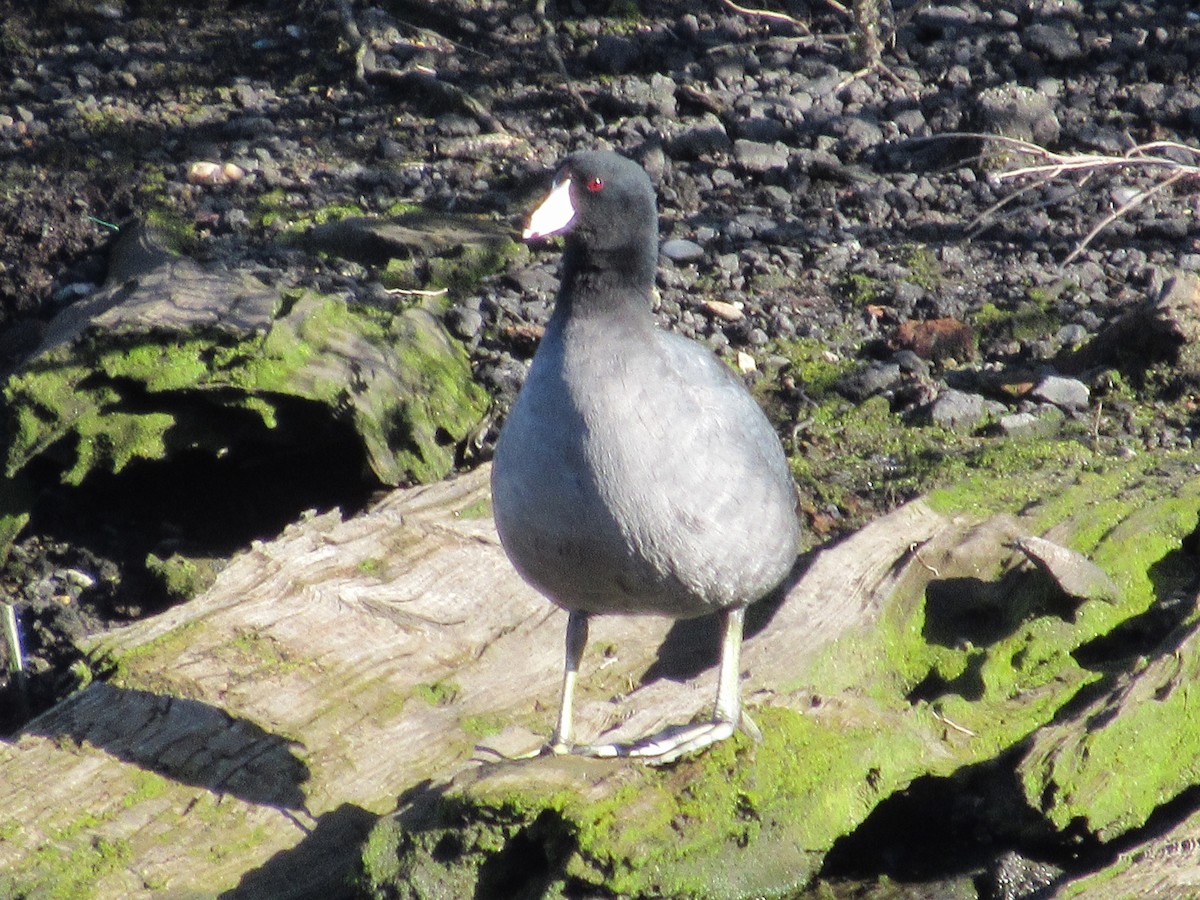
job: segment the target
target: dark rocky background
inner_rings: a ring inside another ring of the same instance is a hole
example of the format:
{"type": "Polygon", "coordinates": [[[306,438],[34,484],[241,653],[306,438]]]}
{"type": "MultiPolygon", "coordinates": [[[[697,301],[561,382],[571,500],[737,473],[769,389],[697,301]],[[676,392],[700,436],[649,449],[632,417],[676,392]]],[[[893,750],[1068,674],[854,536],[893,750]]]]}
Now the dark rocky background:
{"type": "MultiPolygon", "coordinates": [[[[1181,271],[1200,271],[1196,178],[1200,155],[1200,15],[1188,4],[1130,0],[903,3],[854,15],[824,0],[772,4],[773,17],[719,3],[402,1],[378,4],[52,0],[33,12],[25,3],[0,3],[0,363],[11,373],[55,314],[103,283],[114,228],[149,220],[167,223],[189,255],[208,264],[248,271],[275,288],[307,287],[388,309],[421,295],[389,293],[386,267],[320,251],[296,234],[347,214],[385,217],[401,203],[518,224],[565,153],[605,145],[640,159],[657,183],[665,242],[659,281],[661,324],[705,341],[747,375],[794,451],[812,545],[833,538],[968,467],[986,468],[1015,445],[1025,465],[1049,464],[1062,441],[1116,456],[1191,449],[1197,422],[1198,372],[1171,346],[1147,342],[1131,354],[1077,354],[1181,271]],[[1054,178],[1007,176],[1038,159],[980,134],[1009,136],[1066,154],[1103,154],[1115,164],[1054,178]],[[838,424],[869,404],[879,409],[877,434],[838,424]],[[1152,141],[1156,165],[1116,166],[1118,158],[1152,141]],[[1089,231],[1126,205],[1088,244],[1089,231]],[[1142,202],[1138,193],[1178,178],[1142,202]]],[[[313,507],[359,509],[377,487],[350,451],[340,458],[275,460],[235,483],[220,468],[147,468],[66,488],[51,457],[32,471],[36,513],[9,555],[0,583],[22,617],[38,709],[77,685],[86,666],[74,643],[82,634],[152,612],[178,599],[170,582],[143,562],[181,549],[212,564],[313,507]]],[[[553,301],[557,251],[538,246],[491,274],[454,285],[435,302],[448,331],[468,347],[477,379],[495,399],[492,416],[458,458],[465,467],[484,459],[553,301]]],[[[10,729],[23,718],[8,692],[0,724],[10,729]]],[[[413,291],[427,286],[429,273],[417,266],[413,291]]]]}

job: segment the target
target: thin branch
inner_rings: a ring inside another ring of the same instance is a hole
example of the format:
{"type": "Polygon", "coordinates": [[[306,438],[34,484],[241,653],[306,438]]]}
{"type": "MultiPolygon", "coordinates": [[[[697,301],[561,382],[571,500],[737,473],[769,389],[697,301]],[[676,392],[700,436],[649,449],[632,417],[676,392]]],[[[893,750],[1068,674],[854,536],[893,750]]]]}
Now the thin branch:
{"type": "Polygon", "coordinates": [[[437,289],[415,289],[393,288],[385,289],[385,292],[390,295],[430,297],[445,296],[448,292],[448,288],[445,287],[437,289]]]}
{"type": "Polygon", "coordinates": [[[1185,179],[1200,179],[1200,149],[1173,141],[1154,141],[1132,146],[1120,155],[1089,153],[1059,153],[1026,140],[991,134],[955,132],[936,136],[929,139],[974,139],[1002,145],[1043,161],[1036,164],[1010,169],[992,176],[998,183],[1033,177],[1033,183],[1020,188],[991,206],[975,217],[967,227],[968,232],[973,232],[998,211],[1022,196],[1055,180],[1068,179],[1076,182],[1077,188],[1082,189],[1097,173],[1157,170],[1159,181],[1147,188],[1140,190],[1097,222],[1063,261],[1065,265],[1073,262],[1105,228],[1124,215],[1159,193],[1185,179]],[[1196,163],[1186,163],[1165,154],[1161,151],[1174,151],[1195,159],[1196,163]]]}
{"type": "Polygon", "coordinates": [[[1002,198],[981,212],[967,224],[965,231],[969,237],[975,237],[988,226],[987,220],[1007,206],[1029,193],[1034,191],[1046,184],[1048,179],[1042,179],[1021,187],[1002,198]]]}
{"type": "MultiPolygon", "coordinates": [[[[754,17],[763,18],[773,21],[785,22],[799,29],[806,35],[811,34],[807,25],[800,20],[786,13],[754,8],[743,7],[731,0],[720,0],[725,6],[741,14],[754,17]]],[[[831,4],[838,8],[843,14],[847,11],[839,3],[830,0],[831,4]]]]}
{"type": "Polygon", "coordinates": [[[433,98],[443,105],[456,106],[475,119],[487,131],[508,134],[504,125],[477,100],[461,88],[440,79],[435,71],[417,63],[402,69],[383,68],[377,65],[375,57],[355,18],[351,0],[335,0],[345,39],[353,50],[354,82],[366,90],[372,80],[392,83],[418,94],[433,98]]]}
{"type": "Polygon", "coordinates": [[[533,15],[541,30],[543,47],[554,65],[572,101],[588,121],[594,126],[602,125],[602,118],[592,110],[581,94],[567,69],[557,43],[557,30],[548,17],[546,11],[546,0],[535,0],[533,15]]]}
{"type": "Polygon", "coordinates": [[[1139,205],[1154,195],[1190,174],[1180,170],[1163,181],[1139,192],[1102,219],[1093,227],[1080,243],[1063,261],[1064,265],[1072,263],[1103,229],[1130,210],[1139,205]]]}

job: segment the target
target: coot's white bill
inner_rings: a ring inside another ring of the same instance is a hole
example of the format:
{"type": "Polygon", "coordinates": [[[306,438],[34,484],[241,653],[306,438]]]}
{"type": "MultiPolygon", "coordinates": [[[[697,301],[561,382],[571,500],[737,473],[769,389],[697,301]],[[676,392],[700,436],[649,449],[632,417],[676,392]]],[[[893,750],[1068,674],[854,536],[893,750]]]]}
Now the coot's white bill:
{"type": "Polygon", "coordinates": [[[524,240],[545,237],[556,233],[567,227],[574,217],[576,212],[570,196],[571,178],[563,179],[531,215],[528,226],[523,233],[524,240]]]}

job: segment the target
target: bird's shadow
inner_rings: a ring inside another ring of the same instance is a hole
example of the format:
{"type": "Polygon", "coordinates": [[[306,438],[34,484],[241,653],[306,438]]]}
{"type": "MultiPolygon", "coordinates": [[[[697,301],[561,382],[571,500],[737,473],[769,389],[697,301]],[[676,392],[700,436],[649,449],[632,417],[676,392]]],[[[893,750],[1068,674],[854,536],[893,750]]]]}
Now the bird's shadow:
{"type": "Polygon", "coordinates": [[[268,731],[247,719],[231,716],[222,709],[200,701],[96,682],[28,724],[23,732],[78,746],[90,745],[118,759],[177,782],[236,797],[250,803],[297,811],[305,809],[303,786],[310,778],[309,768],[296,752],[296,742],[268,731]]]}
{"type": "MultiPolygon", "coordinates": [[[[643,674],[640,684],[645,685],[662,678],[678,682],[686,681],[717,665],[720,659],[720,625],[718,616],[714,614],[691,619],[677,620],[659,646],[656,659],[643,674]]],[[[779,611],[791,590],[802,578],[812,561],[813,553],[799,555],[788,575],[776,589],[747,608],[744,638],[747,642],[766,629],[779,611]]]]}

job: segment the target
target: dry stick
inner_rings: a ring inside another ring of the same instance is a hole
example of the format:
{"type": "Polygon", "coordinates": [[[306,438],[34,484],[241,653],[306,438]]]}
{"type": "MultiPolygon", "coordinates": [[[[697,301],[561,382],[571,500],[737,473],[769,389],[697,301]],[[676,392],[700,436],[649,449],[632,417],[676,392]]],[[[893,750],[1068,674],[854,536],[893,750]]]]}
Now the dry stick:
{"type": "Polygon", "coordinates": [[[390,295],[430,297],[438,297],[446,295],[449,289],[445,287],[441,288],[425,290],[421,289],[414,289],[392,288],[386,289],[386,293],[390,295]]]}
{"type": "Polygon", "coordinates": [[[1106,227],[1129,210],[1142,203],[1150,197],[1189,175],[1189,173],[1181,171],[1175,173],[1165,180],[1149,188],[1142,190],[1102,219],[1094,226],[1078,245],[1063,261],[1064,265],[1070,264],[1081,254],[1095,237],[1106,227]]]}
{"type": "Polygon", "coordinates": [[[1002,198],[981,212],[967,224],[965,230],[968,237],[973,239],[989,227],[991,223],[987,222],[993,215],[1026,194],[1036,190],[1044,185],[1049,179],[1044,178],[1019,188],[1012,193],[1002,198]]]}
{"type": "Polygon", "coordinates": [[[364,88],[368,86],[368,76],[391,80],[395,83],[409,86],[448,105],[457,106],[470,115],[487,130],[504,134],[508,133],[504,125],[478,101],[461,88],[440,79],[433,70],[417,65],[401,70],[376,67],[370,54],[368,41],[363,37],[354,18],[350,0],[335,0],[347,42],[354,48],[354,81],[364,88]]]}
{"type": "Polygon", "coordinates": [[[954,132],[935,136],[930,139],[958,139],[967,138],[994,142],[1013,147],[1019,152],[1047,161],[1007,171],[994,176],[1000,182],[1028,176],[1037,176],[1037,181],[994,204],[974,219],[968,227],[968,231],[1012,200],[1057,178],[1080,175],[1080,187],[1097,172],[1114,169],[1159,168],[1170,173],[1164,180],[1137,193],[1099,221],[1063,261],[1064,265],[1074,261],[1090,244],[1103,229],[1132,209],[1184,178],[1200,178],[1200,164],[1187,164],[1163,155],[1155,155],[1150,151],[1175,150],[1191,155],[1200,163],[1200,149],[1173,141],[1155,141],[1132,146],[1121,156],[1098,154],[1066,154],[1056,152],[1026,140],[991,134],[954,132]]]}
{"type": "Polygon", "coordinates": [[[348,0],[335,0],[345,37],[350,46],[354,48],[354,81],[361,86],[366,86],[366,68],[365,59],[368,47],[359,30],[348,0]]]}
{"type": "MultiPolygon", "coordinates": [[[[772,20],[785,22],[798,28],[806,35],[810,34],[808,27],[798,19],[786,13],[754,8],[749,8],[741,6],[731,0],[720,0],[724,5],[740,14],[772,20]]],[[[845,14],[845,8],[831,0],[831,4],[845,14]]]]}
{"type": "Polygon", "coordinates": [[[594,125],[599,126],[603,120],[599,115],[593,112],[578,90],[567,69],[557,44],[556,31],[546,14],[546,0],[535,0],[533,14],[542,31],[544,48],[554,64],[570,97],[576,106],[594,125]]]}

